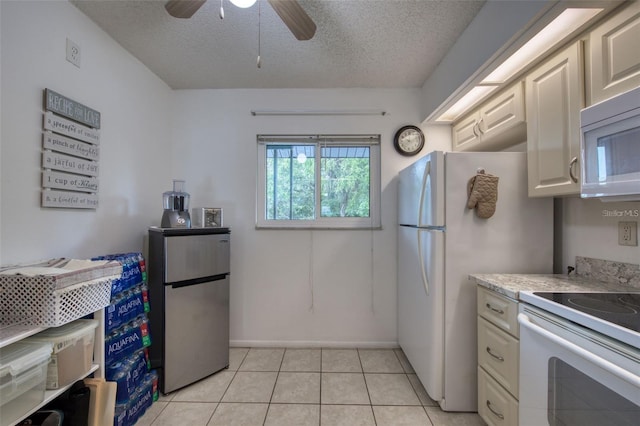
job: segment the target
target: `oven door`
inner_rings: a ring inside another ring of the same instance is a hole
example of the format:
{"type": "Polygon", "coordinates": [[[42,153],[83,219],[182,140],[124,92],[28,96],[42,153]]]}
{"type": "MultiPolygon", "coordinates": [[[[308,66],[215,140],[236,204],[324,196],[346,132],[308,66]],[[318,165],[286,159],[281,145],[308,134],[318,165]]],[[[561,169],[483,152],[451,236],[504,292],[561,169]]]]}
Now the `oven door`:
{"type": "Polygon", "coordinates": [[[520,325],[519,424],[536,426],[547,425],[578,425],[582,426],[625,425],[637,425],[640,414],[640,350],[623,344],[546,312],[521,303],[518,318],[520,325]]]}

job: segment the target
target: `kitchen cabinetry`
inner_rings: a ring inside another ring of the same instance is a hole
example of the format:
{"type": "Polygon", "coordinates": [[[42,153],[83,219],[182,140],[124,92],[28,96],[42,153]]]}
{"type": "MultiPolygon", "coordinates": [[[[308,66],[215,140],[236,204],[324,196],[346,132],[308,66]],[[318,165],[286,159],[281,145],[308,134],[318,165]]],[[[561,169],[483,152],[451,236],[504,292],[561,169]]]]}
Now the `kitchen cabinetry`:
{"type": "Polygon", "coordinates": [[[499,149],[524,141],[526,137],[526,130],[523,82],[517,82],[453,125],[452,129],[453,151],[487,151],[499,149]]]}
{"type": "Polygon", "coordinates": [[[578,40],[540,65],[525,77],[528,167],[528,192],[530,197],[571,195],[580,193],[580,111],[584,106],[583,51],[582,42],[578,40]]]}
{"type": "Polygon", "coordinates": [[[588,86],[587,84],[588,105],[594,104],[634,88],[640,86],[640,48],[638,44],[640,40],[640,1],[635,1],[591,31],[589,35],[589,48],[587,72],[588,86]]]}
{"type": "Polygon", "coordinates": [[[519,332],[517,319],[518,309],[518,302],[482,287],[478,286],[477,302],[478,354],[478,413],[488,425],[518,425],[519,354],[519,332]]]}

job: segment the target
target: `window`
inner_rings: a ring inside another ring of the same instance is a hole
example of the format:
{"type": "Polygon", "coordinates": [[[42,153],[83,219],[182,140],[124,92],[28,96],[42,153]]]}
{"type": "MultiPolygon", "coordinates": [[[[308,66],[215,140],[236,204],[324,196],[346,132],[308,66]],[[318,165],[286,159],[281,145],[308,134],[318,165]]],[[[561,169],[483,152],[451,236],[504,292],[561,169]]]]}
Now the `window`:
{"type": "Polygon", "coordinates": [[[380,135],[326,135],[292,136],[258,135],[258,168],[257,227],[265,228],[380,228],[380,135]]]}

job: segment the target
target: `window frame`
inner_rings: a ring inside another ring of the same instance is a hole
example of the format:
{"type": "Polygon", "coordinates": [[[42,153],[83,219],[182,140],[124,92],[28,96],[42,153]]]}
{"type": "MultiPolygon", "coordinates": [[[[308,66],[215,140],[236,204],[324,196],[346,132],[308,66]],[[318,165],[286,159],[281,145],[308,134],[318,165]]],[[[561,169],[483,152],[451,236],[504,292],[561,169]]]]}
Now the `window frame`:
{"type": "Polygon", "coordinates": [[[256,229],[381,229],[381,173],[380,142],[381,136],[377,134],[354,134],[352,135],[257,135],[257,176],[256,199],[256,229]],[[266,192],[267,188],[266,169],[267,157],[266,146],[275,144],[289,145],[304,144],[315,144],[317,156],[315,167],[315,191],[314,195],[316,218],[307,220],[303,219],[289,220],[267,219],[266,192]],[[331,146],[352,146],[357,145],[369,147],[369,217],[320,217],[320,201],[321,177],[319,172],[321,165],[321,147],[331,146]]]}

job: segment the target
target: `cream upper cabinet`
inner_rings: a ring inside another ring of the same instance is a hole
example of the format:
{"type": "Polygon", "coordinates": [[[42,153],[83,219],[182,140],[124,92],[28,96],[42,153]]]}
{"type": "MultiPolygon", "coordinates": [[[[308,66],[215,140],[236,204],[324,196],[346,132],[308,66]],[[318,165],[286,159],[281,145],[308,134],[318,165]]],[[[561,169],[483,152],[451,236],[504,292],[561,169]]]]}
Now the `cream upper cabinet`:
{"type": "Polygon", "coordinates": [[[522,142],[526,139],[526,131],[523,83],[518,82],[488,101],[479,108],[455,123],[452,128],[453,151],[489,151],[499,149],[522,142]]]}
{"type": "Polygon", "coordinates": [[[452,135],[453,151],[464,151],[468,147],[477,146],[480,142],[480,134],[478,130],[478,124],[481,118],[477,110],[475,112],[465,117],[453,125],[452,130],[452,135]]]}
{"type": "Polygon", "coordinates": [[[528,192],[530,197],[571,195],[579,193],[580,189],[580,110],[584,107],[582,42],[579,41],[562,50],[527,75],[525,79],[528,165],[528,192]]]}
{"type": "Polygon", "coordinates": [[[589,37],[589,50],[587,72],[587,99],[589,106],[634,88],[640,86],[640,1],[634,1],[590,32],[589,37]]]}

